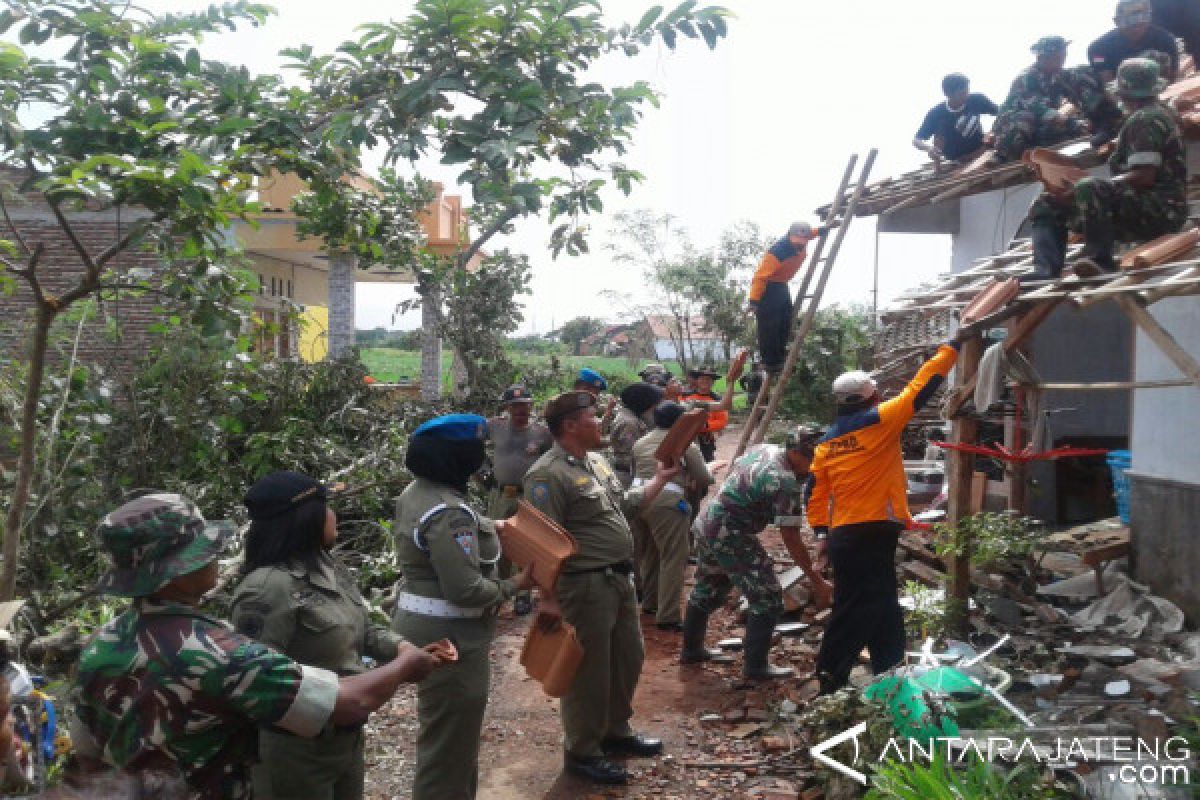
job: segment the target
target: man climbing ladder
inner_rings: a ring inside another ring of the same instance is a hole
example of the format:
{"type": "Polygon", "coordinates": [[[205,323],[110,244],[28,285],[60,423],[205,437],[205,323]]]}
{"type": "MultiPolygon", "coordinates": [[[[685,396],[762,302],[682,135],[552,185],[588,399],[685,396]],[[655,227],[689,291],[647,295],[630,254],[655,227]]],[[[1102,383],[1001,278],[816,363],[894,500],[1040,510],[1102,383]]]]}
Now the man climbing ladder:
{"type": "Polygon", "coordinates": [[[786,236],[775,243],[763,257],[751,281],[748,299],[748,310],[756,315],[758,346],[764,369],[772,376],[779,374],[785,361],[793,316],[793,304],[788,285],[805,261],[807,244],[821,235],[821,229],[815,229],[807,223],[798,222],[791,225],[786,236]]]}

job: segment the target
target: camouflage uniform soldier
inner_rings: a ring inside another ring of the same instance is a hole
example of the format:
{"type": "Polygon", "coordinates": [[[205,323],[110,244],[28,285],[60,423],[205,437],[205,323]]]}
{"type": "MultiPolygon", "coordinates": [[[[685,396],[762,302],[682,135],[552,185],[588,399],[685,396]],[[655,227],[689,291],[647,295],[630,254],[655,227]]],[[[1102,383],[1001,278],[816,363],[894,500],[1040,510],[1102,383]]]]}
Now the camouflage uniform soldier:
{"type": "Polygon", "coordinates": [[[234,529],[229,523],[207,523],[192,503],[179,495],[162,493],[140,497],[106,516],[98,530],[99,543],[112,559],[113,567],[100,581],[101,592],[135,598],[132,607],[99,630],[80,656],[73,693],[76,714],[71,737],[82,762],[94,766],[101,761],[126,771],[181,774],[195,797],[218,799],[249,797],[248,769],[256,755],[258,726],[267,724],[303,736],[316,736],[330,721],[335,725],[363,724],[368,714],[386,702],[402,682],[422,679],[435,665],[436,657],[405,644],[388,666],[342,680],[332,672],[299,664],[198,611],[199,600],[217,584],[217,560],[234,529]]]}
{"type": "MultiPolygon", "coordinates": [[[[681,480],[667,485],[655,500],[633,517],[645,526],[648,534],[637,568],[642,582],[643,610],[655,614],[658,629],[677,631],[682,629],[680,603],[689,549],[689,531],[692,519],[692,505],[686,496],[690,490],[703,497],[714,480],[698,444],[692,443],[685,453],[681,480]]],[[[654,410],[655,428],[634,444],[635,486],[639,486],[652,479],[658,468],[655,452],[674,423],[683,413],[683,405],[667,401],[660,404],[654,410]]]]}
{"type": "Polygon", "coordinates": [[[744,643],[744,676],[753,679],[789,677],[793,670],[769,665],[767,657],[776,621],[783,611],[782,592],[772,560],[756,537],[771,522],[779,524],[785,545],[797,564],[805,571],[817,596],[828,598],[832,588],[813,568],[807,550],[799,535],[804,497],[803,483],[807,475],[818,434],[802,429],[790,435],[787,448],[771,445],[755,446],[733,464],[719,492],[696,522],[698,535],[696,584],[689,599],[684,625],[682,663],[729,659],[703,647],[708,616],[722,605],[731,585],[736,585],[749,604],[744,643]]]}
{"type": "Polygon", "coordinates": [[[678,468],[661,468],[650,482],[625,492],[604,457],[595,452],[603,443],[592,394],[572,391],[552,399],[544,414],[557,444],[528,471],[525,479],[526,497],[542,512],[566,528],[578,542],[578,553],[567,561],[555,589],[563,616],[575,628],[584,651],[584,660],[561,706],[565,740],[565,769],[599,783],[622,784],[629,780],[626,770],[605,757],[614,754],[650,757],[662,752],[662,742],[637,735],[631,726],[632,700],[645,656],[632,577],[633,539],[623,509],[632,516],[641,507],[653,503],[678,468]]]}
{"type": "Polygon", "coordinates": [[[993,127],[996,154],[1004,161],[1018,160],[1024,151],[1036,146],[1053,144],[1087,133],[1089,129],[1094,130],[1093,143],[1100,144],[1111,140],[1120,123],[1121,113],[1089,66],[1063,69],[1068,42],[1060,36],[1048,36],[1039,40],[1032,48],[1038,60],[1016,77],[993,127]],[[1074,114],[1068,107],[1074,106],[1074,114]]]}
{"type": "Polygon", "coordinates": [[[1175,117],[1156,99],[1163,86],[1156,63],[1149,59],[1128,59],[1118,68],[1118,93],[1131,114],[1122,128],[1108,166],[1114,179],[1083,178],[1069,195],[1057,196],[1044,193],[1030,209],[1036,271],[1029,276],[1035,279],[1050,279],[1062,274],[1069,229],[1083,232],[1085,239],[1085,254],[1103,272],[1117,269],[1113,253],[1116,241],[1143,241],[1179,230],[1187,219],[1186,183],[1187,174],[1185,150],[1175,117]]]}
{"type": "MultiPolygon", "coordinates": [[[[487,438],[492,444],[492,472],[496,486],[490,489],[487,513],[491,519],[506,519],[515,514],[522,491],[522,481],[525,473],[538,457],[552,446],[553,440],[545,425],[531,420],[533,400],[525,386],[515,385],[506,389],[501,399],[507,415],[490,419],[487,426],[487,438]]],[[[514,613],[521,615],[529,613],[532,608],[532,594],[527,590],[516,593],[513,603],[514,613]]],[[[512,564],[502,556],[498,566],[498,578],[509,578],[513,575],[512,564]]]]}
{"type": "MultiPolygon", "coordinates": [[[[327,504],[328,489],[316,480],[297,472],[281,471],[265,475],[250,488],[244,500],[251,520],[244,551],[245,575],[235,589],[230,615],[235,629],[306,665],[326,669],[342,677],[365,672],[364,655],[382,664],[395,658],[401,638],[385,626],[372,622],[353,575],[331,552],[337,537],[336,516],[327,504]]],[[[255,800],[359,800],[363,796],[365,776],[364,733],[361,726],[326,726],[318,737],[311,739],[266,726],[259,732],[259,763],[252,772],[255,800]]]]}
{"type": "Polygon", "coordinates": [[[501,551],[493,521],[480,517],[466,502],[467,481],[484,461],[485,420],[477,415],[453,414],[432,419],[418,428],[411,438],[404,463],[416,477],[397,499],[394,530],[397,553],[404,579],[393,622],[394,629],[410,641],[421,645],[448,638],[458,644],[458,662],[433,674],[418,685],[418,714],[417,763],[412,794],[413,800],[472,799],[477,792],[480,737],[489,691],[490,650],[498,605],[532,583],[526,570],[509,579],[499,579],[494,568],[501,551]]]}

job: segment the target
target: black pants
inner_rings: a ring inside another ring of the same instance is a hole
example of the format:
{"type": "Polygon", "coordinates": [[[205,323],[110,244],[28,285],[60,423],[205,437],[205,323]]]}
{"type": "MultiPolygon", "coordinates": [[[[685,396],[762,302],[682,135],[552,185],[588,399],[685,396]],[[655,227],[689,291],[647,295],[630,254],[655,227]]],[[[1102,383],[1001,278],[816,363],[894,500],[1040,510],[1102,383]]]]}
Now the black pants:
{"type": "Polygon", "coordinates": [[[786,358],[793,313],[793,304],[787,285],[783,283],[769,282],[756,310],[758,347],[764,367],[769,372],[776,372],[781,369],[786,358]]]}
{"type": "Polygon", "coordinates": [[[901,525],[890,520],[842,526],[834,529],[829,537],[828,550],[834,573],[833,610],[826,628],[817,661],[817,671],[828,674],[834,687],[844,686],[863,646],[868,647],[873,671],[878,675],[903,661],[906,640],[902,612],[898,601],[894,558],[901,525]]]}
{"type": "Polygon", "coordinates": [[[708,463],[714,461],[717,447],[715,434],[710,433],[701,433],[695,440],[705,462],[708,463]]]}

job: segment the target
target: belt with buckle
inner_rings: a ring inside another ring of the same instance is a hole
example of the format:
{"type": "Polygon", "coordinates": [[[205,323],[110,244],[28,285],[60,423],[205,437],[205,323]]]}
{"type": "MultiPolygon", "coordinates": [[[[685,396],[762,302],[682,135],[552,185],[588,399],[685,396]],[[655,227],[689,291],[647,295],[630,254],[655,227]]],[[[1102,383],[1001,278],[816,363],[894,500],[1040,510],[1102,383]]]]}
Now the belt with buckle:
{"type": "Polygon", "coordinates": [[[509,498],[516,497],[522,494],[523,490],[521,486],[517,485],[506,485],[501,487],[501,490],[504,496],[509,498]]]}
{"type": "MultiPolygon", "coordinates": [[[[662,491],[671,491],[683,494],[685,493],[685,489],[680,485],[674,482],[668,482],[663,487],[662,491]]],[[[634,478],[632,485],[634,487],[639,487],[650,482],[648,479],[640,478],[634,478]]]]}
{"type": "Polygon", "coordinates": [[[431,598],[405,592],[400,594],[397,603],[397,607],[409,612],[426,616],[444,618],[480,618],[484,616],[486,609],[461,607],[440,598],[431,598]]]}
{"type": "Polygon", "coordinates": [[[568,575],[578,575],[598,573],[603,573],[629,575],[633,572],[634,566],[632,561],[623,561],[618,563],[603,566],[569,571],[562,573],[568,575]]]}

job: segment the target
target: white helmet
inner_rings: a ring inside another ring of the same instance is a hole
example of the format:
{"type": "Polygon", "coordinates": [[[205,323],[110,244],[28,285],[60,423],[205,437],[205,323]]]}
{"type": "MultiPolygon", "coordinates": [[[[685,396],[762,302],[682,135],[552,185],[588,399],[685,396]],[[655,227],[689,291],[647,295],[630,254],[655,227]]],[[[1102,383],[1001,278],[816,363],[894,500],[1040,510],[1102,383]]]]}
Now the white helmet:
{"type": "Polygon", "coordinates": [[[838,403],[849,403],[860,402],[870,399],[877,391],[877,385],[873,378],[865,371],[851,371],[842,374],[835,379],[832,386],[832,390],[838,403]]]}

